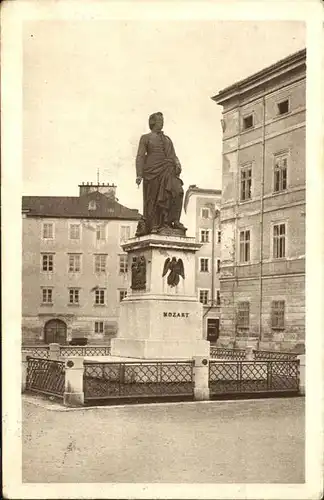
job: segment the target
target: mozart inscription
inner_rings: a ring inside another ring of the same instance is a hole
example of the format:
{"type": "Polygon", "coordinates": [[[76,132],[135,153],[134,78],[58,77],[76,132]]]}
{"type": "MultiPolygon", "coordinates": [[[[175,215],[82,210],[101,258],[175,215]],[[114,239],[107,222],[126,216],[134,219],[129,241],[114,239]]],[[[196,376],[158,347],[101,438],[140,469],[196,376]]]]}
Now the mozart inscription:
{"type": "Polygon", "coordinates": [[[178,317],[187,318],[189,317],[189,313],[177,312],[163,312],[163,317],[178,317]]]}

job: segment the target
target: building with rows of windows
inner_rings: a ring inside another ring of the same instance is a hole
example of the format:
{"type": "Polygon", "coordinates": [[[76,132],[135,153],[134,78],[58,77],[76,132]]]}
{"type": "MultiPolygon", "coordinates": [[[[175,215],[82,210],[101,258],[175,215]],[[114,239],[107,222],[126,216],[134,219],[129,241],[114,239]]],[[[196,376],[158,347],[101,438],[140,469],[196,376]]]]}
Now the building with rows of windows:
{"type": "Polygon", "coordinates": [[[221,243],[220,220],[221,191],[214,189],[206,189],[200,188],[195,185],[191,185],[186,192],[184,203],[184,210],[186,214],[186,222],[188,229],[188,236],[193,236],[202,245],[196,256],[195,280],[197,296],[199,300],[203,305],[203,326],[204,338],[212,342],[216,342],[219,334],[220,310],[220,287],[219,283],[220,269],[220,249],[221,243]]]}
{"type": "Polygon", "coordinates": [[[65,343],[75,338],[87,338],[90,343],[101,343],[116,335],[119,303],[127,294],[127,256],[119,245],[135,234],[139,214],[137,210],[129,209],[119,204],[115,196],[117,187],[109,184],[93,185],[88,183],[79,186],[80,192],[78,197],[24,196],[22,204],[23,219],[22,296],[22,334],[24,343],[47,343],[54,342],[65,343]]]}
{"type": "Polygon", "coordinates": [[[222,236],[220,289],[221,301],[221,319],[219,343],[226,345],[242,345],[255,340],[260,347],[288,349],[303,348],[305,332],[305,175],[306,51],[302,50],[253,75],[222,90],[211,99],[223,107],[222,127],[223,140],[221,223],[222,236]]]}

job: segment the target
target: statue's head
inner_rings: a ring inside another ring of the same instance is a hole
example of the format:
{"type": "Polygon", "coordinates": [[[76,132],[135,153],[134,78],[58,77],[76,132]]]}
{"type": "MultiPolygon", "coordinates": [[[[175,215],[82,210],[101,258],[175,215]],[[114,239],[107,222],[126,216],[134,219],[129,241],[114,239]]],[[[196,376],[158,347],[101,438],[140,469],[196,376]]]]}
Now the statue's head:
{"type": "Polygon", "coordinates": [[[161,112],[157,112],[152,114],[149,116],[149,126],[150,130],[154,130],[152,129],[158,130],[162,130],[164,122],[163,115],[161,112]]]}

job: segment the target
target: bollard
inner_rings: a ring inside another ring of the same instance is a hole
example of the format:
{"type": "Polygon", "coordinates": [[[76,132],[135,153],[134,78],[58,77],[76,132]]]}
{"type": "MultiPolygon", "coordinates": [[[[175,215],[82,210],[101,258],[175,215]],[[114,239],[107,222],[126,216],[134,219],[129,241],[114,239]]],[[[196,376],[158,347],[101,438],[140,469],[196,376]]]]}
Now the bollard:
{"type": "Polygon", "coordinates": [[[64,395],[63,402],[65,406],[80,406],[84,404],[83,380],[84,368],[84,357],[74,356],[66,358],[65,363],[65,390],[64,395]]]}
{"type": "Polygon", "coordinates": [[[60,344],[56,343],[50,343],[49,346],[49,352],[48,359],[52,360],[56,360],[58,361],[60,357],[60,344]]]}
{"type": "Polygon", "coordinates": [[[23,351],[25,352],[22,352],[22,372],[21,387],[21,391],[25,393],[26,387],[27,375],[28,361],[27,357],[31,355],[31,352],[27,351],[23,351]]]}
{"type": "Polygon", "coordinates": [[[197,400],[210,400],[209,379],[209,358],[202,356],[193,356],[194,366],[193,370],[194,380],[194,398],[197,400]]]}

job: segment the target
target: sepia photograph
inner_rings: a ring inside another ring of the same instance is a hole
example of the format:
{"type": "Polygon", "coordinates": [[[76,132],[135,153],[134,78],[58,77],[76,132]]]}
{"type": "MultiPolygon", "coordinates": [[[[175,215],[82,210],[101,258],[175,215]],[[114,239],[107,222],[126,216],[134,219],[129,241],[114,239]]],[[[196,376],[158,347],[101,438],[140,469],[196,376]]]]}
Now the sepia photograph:
{"type": "MultiPolygon", "coordinates": [[[[21,9],[19,68],[15,81],[20,120],[16,144],[10,143],[13,162],[5,162],[4,216],[7,223],[10,200],[17,220],[15,249],[16,303],[7,307],[15,317],[14,337],[3,346],[15,348],[17,414],[20,444],[21,488],[4,498],[305,498],[303,487],[307,486],[306,443],[312,393],[308,401],[308,353],[322,350],[323,342],[309,346],[308,295],[312,273],[307,271],[306,253],[309,189],[315,181],[308,178],[309,74],[315,63],[309,26],[303,16],[244,16],[190,15],[190,2],[178,2],[175,10],[166,2],[124,2],[86,2],[78,9],[73,1],[45,2],[38,8],[38,2],[12,2],[21,9]],[[99,484],[111,485],[111,491],[100,490],[99,484]],[[10,199],[10,184],[17,189],[10,199]]],[[[9,120],[2,136],[6,161],[6,137],[14,138],[9,120]]],[[[8,472],[16,460],[12,454],[5,479],[8,492],[13,490],[8,472]]],[[[13,61],[4,47],[2,61],[7,69],[13,61]]],[[[320,498],[318,475],[315,489],[309,498],[320,498]]],[[[3,248],[5,267],[11,252],[3,248]]],[[[4,14],[11,12],[5,1],[4,14]]]]}

